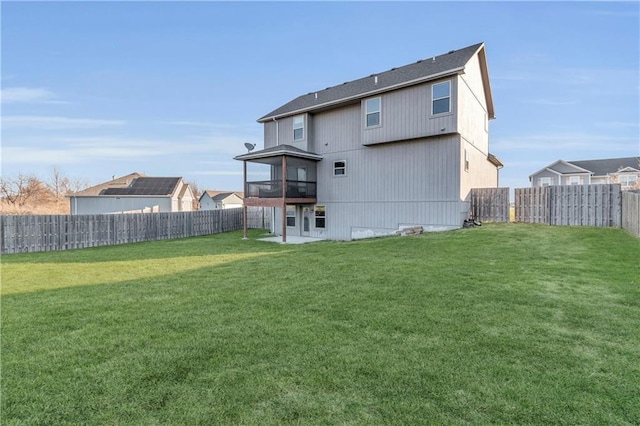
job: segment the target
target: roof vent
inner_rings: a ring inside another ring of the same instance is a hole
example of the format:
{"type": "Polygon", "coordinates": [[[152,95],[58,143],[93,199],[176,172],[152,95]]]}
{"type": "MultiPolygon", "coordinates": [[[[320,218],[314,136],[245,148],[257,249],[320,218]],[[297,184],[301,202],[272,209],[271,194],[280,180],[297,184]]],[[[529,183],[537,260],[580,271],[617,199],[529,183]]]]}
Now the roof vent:
{"type": "Polygon", "coordinates": [[[455,52],[455,50],[452,50],[447,53],[450,54],[451,54],[455,52]]]}
{"type": "Polygon", "coordinates": [[[318,93],[317,92],[314,94],[316,100],[317,98],[318,100],[318,93]]]}
{"type": "Polygon", "coordinates": [[[374,84],[377,84],[378,82],[378,76],[375,76],[374,79],[374,84]]]}
{"type": "Polygon", "coordinates": [[[416,62],[417,63],[421,63],[424,61],[421,59],[416,62]]]}
{"type": "Polygon", "coordinates": [[[435,62],[436,58],[435,55],[432,59],[432,62],[435,62]]]}
{"type": "Polygon", "coordinates": [[[390,70],[393,71],[397,69],[398,68],[394,67],[390,70]]]}

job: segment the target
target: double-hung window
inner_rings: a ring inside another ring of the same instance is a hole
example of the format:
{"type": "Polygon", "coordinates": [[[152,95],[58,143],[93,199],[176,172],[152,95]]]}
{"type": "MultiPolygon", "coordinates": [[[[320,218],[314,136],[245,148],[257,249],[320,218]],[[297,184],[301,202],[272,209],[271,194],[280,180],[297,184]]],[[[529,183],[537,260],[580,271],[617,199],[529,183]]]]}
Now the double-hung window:
{"type": "Polygon", "coordinates": [[[379,126],[381,123],[381,97],[365,100],[365,124],[366,128],[379,126]]]}
{"type": "Polygon", "coordinates": [[[296,225],[296,207],[293,205],[287,205],[286,208],[286,223],[287,227],[295,227],[296,225]]]}
{"type": "Polygon", "coordinates": [[[538,179],[539,185],[540,186],[550,186],[551,184],[551,177],[542,177],[538,179]]]}
{"type": "Polygon", "coordinates": [[[334,173],[333,171],[334,176],[345,176],[346,174],[346,162],[344,161],[335,161],[334,164],[334,173]]]}
{"type": "Polygon", "coordinates": [[[569,179],[569,184],[572,185],[580,185],[581,183],[581,177],[579,176],[570,176],[569,179]]]}
{"type": "Polygon", "coordinates": [[[325,228],[326,226],[326,207],[324,206],[316,205],[314,210],[315,220],[315,228],[325,228]]]}
{"type": "Polygon", "coordinates": [[[304,140],[304,118],[303,114],[298,116],[293,117],[293,137],[294,141],[297,141],[304,140]]]}
{"type": "Polygon", "coordinates": [[[445,82],[434,84],[432,87],[432,115],[433,115],[451,112],[451,81],[445,81],[445,82]]]}

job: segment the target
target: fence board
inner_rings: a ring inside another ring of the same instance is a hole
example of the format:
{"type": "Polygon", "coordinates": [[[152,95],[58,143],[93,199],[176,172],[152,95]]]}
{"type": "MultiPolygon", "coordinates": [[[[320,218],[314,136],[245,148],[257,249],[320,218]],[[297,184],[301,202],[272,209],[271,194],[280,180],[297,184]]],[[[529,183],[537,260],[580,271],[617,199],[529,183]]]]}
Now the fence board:
{"type": "MultiPolygon", "coordinates": [[[[232,209],[171,213],[145,213],[106,215],[48,215],[26,216],[0,216],[0,254],[14,253],[63,250],[164,239],[198,236],[243,229],[243,217],[241,208],[232,209]]],[[[251,206],[248,210],[248,228],[269,228],[271,221],[270,209],[251,206]]]]}
{"type": "Polygon", "coordinates": [[[622,214],[621,213],[622,220],[621,227],[638,237],[640,237],[640,192],[626,191],[622,193],[622,200],[621,204],[622,214]]]}
{"type": "Polygon", "coordinates": [[[615,227],[620,227],[622,222],[622,197],[620,184],[593,184],[591,185],[556,186],[524,188],[516,188],[514,193],[515,197],[515,216],[517,222],[540,223],[555,225],[615,227]]]}
{"type": "Polygon", "coordinates": [[[475,188],[471,190],[471,213],[473,218],[485,222],[509,222],[509,188],[475,188]]]}

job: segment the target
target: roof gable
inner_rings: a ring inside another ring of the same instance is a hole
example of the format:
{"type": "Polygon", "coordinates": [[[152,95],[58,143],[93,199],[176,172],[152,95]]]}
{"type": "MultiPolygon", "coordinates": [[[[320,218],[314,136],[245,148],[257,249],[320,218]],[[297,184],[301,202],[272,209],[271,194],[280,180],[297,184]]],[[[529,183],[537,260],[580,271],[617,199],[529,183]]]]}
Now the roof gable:
{"type": "MultiPolygon", "coordinates": [[[[485,74],[487,73],[486,57],[484,53],[484,43],[480,43],[458,50],[453,50],[448,53],[403,66],[331,87],[304,95],[300,96],[260,118],[257,122],[263,122],[289,115],[296,114],[358,99],[375,94],[420,83],[456,73],[462,72],[468,61],[477,53],[479,54],[481,66],[485,74]]],[[[483,80],[489,113],[489,117],[494,118],[492,98],[487,74],[483,80]]]]}

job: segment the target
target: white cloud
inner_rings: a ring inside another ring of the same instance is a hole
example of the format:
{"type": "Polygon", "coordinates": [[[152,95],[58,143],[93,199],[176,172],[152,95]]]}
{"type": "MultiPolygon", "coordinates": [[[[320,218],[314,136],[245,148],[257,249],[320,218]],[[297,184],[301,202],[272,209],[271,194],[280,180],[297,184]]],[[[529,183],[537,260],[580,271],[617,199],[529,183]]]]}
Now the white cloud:
{"type": "Polygon", "coordinates": [[[48,90],[40,88],[13,87],[15,88],[0,89],[1,96],[0,96],[3,103],[21,103],[19,102],[27,103],[48,102],[52,101],[55,97],[54,93],[48,90]]]}
{"type": "Polygon", "coordinates": [[[502,137],[492,141],[492,151],[505,151],[509,150],[528,151],[556,151],[564,149],[569,149],[575,151],[601,151],[605,149],[608,151],[630,151],[637,146],[638,141],[632,137],[618,137],[610,135],[601,135],[586,133],[558,133],[554,134],[543,134],[507,137],[502,137]]]}
{"type": "Polygon", "coordinates": [[[2,124],[4,128],[24,128],[49,130],[60,129],[79,129],[94,128],[108,126],[121,126],[127,123],[122,120],[108,120],[96,119],[74,118],[51,116],[2,116],[2,124]]]}

